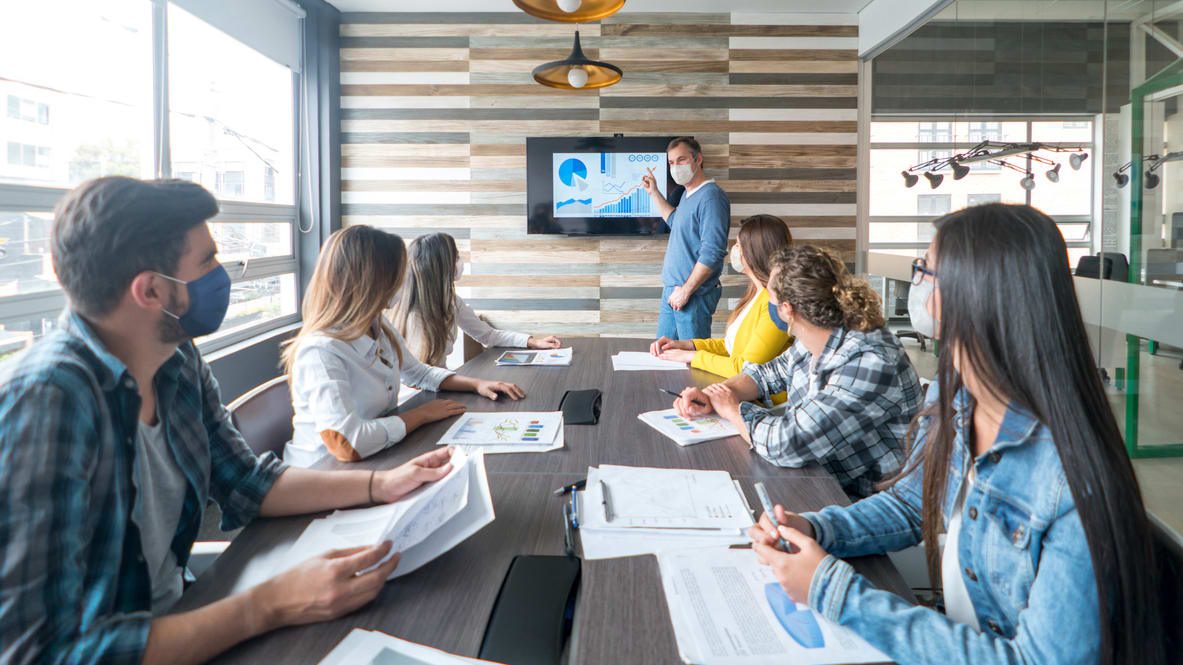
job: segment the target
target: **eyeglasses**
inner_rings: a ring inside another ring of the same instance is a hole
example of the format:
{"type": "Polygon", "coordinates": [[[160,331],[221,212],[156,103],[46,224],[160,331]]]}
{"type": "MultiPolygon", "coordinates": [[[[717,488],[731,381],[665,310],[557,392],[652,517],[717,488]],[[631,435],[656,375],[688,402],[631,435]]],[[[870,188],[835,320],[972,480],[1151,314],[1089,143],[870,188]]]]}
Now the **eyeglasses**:
{"type": "Polygon", "coordinates": [[[911,283],[914,285],[920,285],[923,281],[925,275],[929,275],[935,280],[937,277],[937,273],[927,267],[927,260],[924,258],[917,258],[912,262],[911,269],[911,283]]]}

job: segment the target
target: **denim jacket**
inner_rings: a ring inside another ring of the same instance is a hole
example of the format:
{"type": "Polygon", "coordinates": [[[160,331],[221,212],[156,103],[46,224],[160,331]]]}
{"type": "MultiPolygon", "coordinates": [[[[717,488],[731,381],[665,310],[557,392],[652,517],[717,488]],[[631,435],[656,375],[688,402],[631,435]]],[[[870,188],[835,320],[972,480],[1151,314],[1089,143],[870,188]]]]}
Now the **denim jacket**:
{"type": "MultiPolygon", "coordinates": [[[[1088,545],[1050,430],[1014,403],[1008,407],[995,444],[986,454],[971,460],[977,475],[964,500],[958,552],[963,576],[981,631],[953,621],[933,609],[914,606],[888,591],[877,590],[841,558],[886,553],[921,543],[922,467],[890,488],[847,507],[832,506],[803,516],[813,525],[818,543],[830,553],[814,572],[809,593],[808,604],[830,620],[849,627],[900,664],[946,663],[1038,663],[1042,665],[1096,663],[1100,647],[1100,623],[1097,589],[1088,545]]],[[[964,388],[954,400],[956,438],[951,457],[943,511],[946,526],[965,474],[972,411],[964,388]]],[[[931,422],[921,421],[914,455],[921,449],[931,422]]],[[[932,384],[927,402],[935,401],[939,386],[932,384]]]]}

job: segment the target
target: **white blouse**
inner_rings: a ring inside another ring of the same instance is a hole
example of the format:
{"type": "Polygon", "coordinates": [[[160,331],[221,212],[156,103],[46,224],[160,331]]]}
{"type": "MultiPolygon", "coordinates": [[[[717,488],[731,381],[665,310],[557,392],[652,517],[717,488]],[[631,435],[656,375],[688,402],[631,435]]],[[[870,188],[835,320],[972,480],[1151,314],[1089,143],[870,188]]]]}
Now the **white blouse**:
{"type": "Polygon", "coordinates": [[[729,355],[733,354],[734,344],[739,329],[759,295],[750,300],[742,309],[732,322],[727,325],[724,339],[725,347],[729,355]]]}
{"type": "Polygon", "coordinates": [[[403,439],[406,434],[406,424],[400,416],[388,415],[398,407],[400,381],[421,389],[435,391],[452,372],[420,363],[408,349],[395,330],[395,343],[402,346],[403,360],[400,368],[393,344],[385,338],[380,342],[367,335],[347,342],[320,333],[312,334],[300,342],[293,365],[291,387],[294,412],[293,423],[294,429],[293,440],[285,447],[284,460],[294,466],[306,467],[331,454],[346,462],[368,457],[403,439]]]}
{"type": "MultiPolygon", "coordinates": [[[[458,327],[479,343],[486,347],[526,348],[530,335],[516,332],[500,330],[483,321],[476,313],[458,294],[455,298],[455,317],[458,327]]],[[[426,340],[419,320],[416,315],[408,316],[406,342],[408,347],[413,352],[425,348],[426,340]]],[[[451,349],[456,341],[456,331],[454,327],[449,333],[446,347],[451,349]]]]}

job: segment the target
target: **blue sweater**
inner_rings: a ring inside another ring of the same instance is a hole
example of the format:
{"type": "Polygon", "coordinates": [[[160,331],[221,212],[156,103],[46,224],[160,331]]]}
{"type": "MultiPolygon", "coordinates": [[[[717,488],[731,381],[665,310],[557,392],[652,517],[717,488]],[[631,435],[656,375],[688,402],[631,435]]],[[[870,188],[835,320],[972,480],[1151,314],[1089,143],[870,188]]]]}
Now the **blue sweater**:
{"type": "Polygon", "coordinates": [[[730,203],[727,196],[720,187],[713,182],[708,182],[695,191],[690,197],[684,196],[667,220],[671,230],[662,270],[662,284],[667,287],[682,285],[689,277],[696,262],[710,267],[713,273],[699,288],[712,288],[718,284],[727,250],[730,221],[730,203]]]}

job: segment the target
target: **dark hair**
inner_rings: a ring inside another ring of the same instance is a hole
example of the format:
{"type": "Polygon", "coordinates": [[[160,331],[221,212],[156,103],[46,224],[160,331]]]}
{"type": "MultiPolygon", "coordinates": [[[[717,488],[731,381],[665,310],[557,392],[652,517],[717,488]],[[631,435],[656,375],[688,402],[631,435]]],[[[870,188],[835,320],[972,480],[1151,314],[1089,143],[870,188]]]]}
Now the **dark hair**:
{"type": "MultiPolygon", "coordinates": [[[[767,284],[771,268],[772,259],[777,251],[792,244],[792,236],[788,225],[779,217],[767,214],[757,214],[741,220],[737,240],[743,254],[743,262],[751,271],[758,282],[767,284]]],[[[748,290],[729,315],[728,323],[733,322],[746,305],[758,294],[758,288],[749,282],[748,290]]]]}
{"type": "Polygon", "coordinates": [[[938,336],[945,352],[939,355],[937,375],[941,388],[937,402],[919,415],[935,422],[922,451],[888,485],[923,466],[922,531],[927,545],[929,576],[939,580],[937,541],[953,439],[953,398],[963,384],[953,364],[954,354],[997,399],[1019,405],[1050,429],[1088,543],[1098,592],[1102,646],[1099,663],[1164,663],[1163,632],[1159,620],[1152,535],[1134,472],[1096,368],[1076,297],[1063,236],[1052,219],[1028,205],[985,204],[955,212],[937,220],[934,245],[941,304],[938,336]]]}
{"type": "Polygon", "coordinates": [[[51,240],[53,264],[57,277],[73,308],[84,316],[97,317],[107,314],[115,308],[136,275],[145,271],[157,271],[171,276],[185,250],[187,231],[218,214],[218,205],[213,195],[195,183],[181,180],[139,180],[126,177],[114,176],[89,180],[71,191],[57,206],[51,240]]]}
{"type": "Polygon", "coordinates": [[[680,145],[684,145],[688,147],[691,152],[693,157],[697,159],[702,153],[701,145],[695,138],[687,136],[679,137],[672,139],[667,146],[667,152],[680,145]]]}
{"type": "Polygon", "coordinates": [[[866,332],[885,326],[880,297],[865,280],[852,276],[839,258],[827,250],[812,245],[795,245],[780,250],[773,258],[772,268],[777,270],[775,280],[770,280],[768,288],[776,293],[779,300],[790,304],[798,316],[818,327],[839,327],[866,332]]]}

